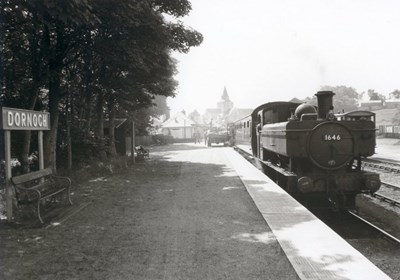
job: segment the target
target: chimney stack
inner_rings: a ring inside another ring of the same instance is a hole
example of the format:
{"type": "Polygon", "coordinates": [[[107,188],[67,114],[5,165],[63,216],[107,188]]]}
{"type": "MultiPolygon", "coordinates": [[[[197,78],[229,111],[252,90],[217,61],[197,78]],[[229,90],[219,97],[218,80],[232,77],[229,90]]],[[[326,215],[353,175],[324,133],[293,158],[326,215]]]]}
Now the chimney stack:
{"type": "Polygon", "coordinates": [[[333,95],[335,95],[335,93],[331,91],[318,91],[315,95],[317,96],[318,106],[318,118],[321,119],[325,119],[331,107],[332,105],[333,107],[333,95]]]}

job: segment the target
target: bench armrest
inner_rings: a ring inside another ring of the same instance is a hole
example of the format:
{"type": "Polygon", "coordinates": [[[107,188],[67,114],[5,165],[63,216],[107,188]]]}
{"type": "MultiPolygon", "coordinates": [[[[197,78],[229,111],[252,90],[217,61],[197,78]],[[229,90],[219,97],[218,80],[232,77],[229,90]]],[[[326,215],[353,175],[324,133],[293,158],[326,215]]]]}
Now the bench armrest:
{"type": "Polygon", "coordinates": [[[71,179],[68,177],[61,176],[55,175],[51,175],[52,178],[59,180],[63,180],[67,181],[70,186],[71,184],[71,179]]]}
{"type": "Polygon", "coordinates": [[[14,186],[16,189],[28,192],[32,192],[36,193],[39,198],[41,197],[41,194],[39,190],[32,188],[27,188],[17,185],[14,184],[14,186]]]}

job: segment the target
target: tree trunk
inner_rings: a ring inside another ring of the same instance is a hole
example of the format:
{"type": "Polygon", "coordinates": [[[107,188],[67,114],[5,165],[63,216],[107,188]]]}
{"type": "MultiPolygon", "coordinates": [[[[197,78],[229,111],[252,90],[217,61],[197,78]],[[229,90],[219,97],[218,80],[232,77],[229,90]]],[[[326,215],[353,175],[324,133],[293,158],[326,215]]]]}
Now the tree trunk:
{"type": "Polygon", "coordinates": [[[86,86],[85,93],[85,113],[84,132],[84,139],[89,141],[90,137],[91,117],[92,115],[92,104],[91,106],[92,100],[92,95],[89,89],[86,86]]]}
{"type": "MultiPolygon", "coordinates": [[[[23,171],[24,174],[30,172],[29,159],[30,150],[31,138],[31,134],[32,134],[30,130],[26,130],[25,132],[24,130],[24,139],[23,143],[21,159],[21,163],[23,171]]],[[[36,104],[37,98],[39,93],[39,89],[38,86],[34,86],[33,91],[34,92],[31,96],[30,105],[29,110],[33,110],[36,104]]]]}
{"type": "MultiPolygon", "coordinates": [[[[43,45],[39,44],[44,44],[49,35],[47,32],[44,32],[42,36],[32,34],[29,39],[29,42],[31,46],[31,51],[30,70],[32,78],[32,84],[29,98],[28,102],[29,106],[29,110],[34,110],[40,90],[40,86],[42,77],[42,59],[44,54],[44,50],[43,45]],[[40,46],[38,49],[38,44],[40,46]]],[[[24,138],[22,150],[21,160],[21,164],[23,169],[23,173],[27,173],[30,171],[29,160],[30,149],[31,139],[31,131],[27,130],[28,131],[24,131],[24,138]]]]}
{"type": "Polygon", "coordinates": [[[115,143],[115,101],[113,96],[110,96],[108,104],[109,116],[109,152],[111,156],[111,157],[115,157],[117,155],[115,143]]]}
{"type": "Polygon", "coordinates": [[[22,150],[21,160],[21,164],[23,171],[24,174],[30,172],[29,159],[30,148],[31,138],[31,132],[30,130],[26,130],[25,132],[24,130],[24,138],[22,150]]]}
{"type": "Polygon", "coordinates": [[[99,147],[99,152],[100,158],[103,162],[107,157],[105,149],[104,136],[104,109],[103,111],[104,105],[104,93],[100,90],[99,94],[98,94],[96,110],[97,116],[97,140],[99,147]]]}
{"type": "Polygon", "coordinates": [[[44,159],[45,167],[51,167],[56,170],[56,149],[57,135],[59,115],[58,107],[60,98],[60,90],[61,72],[61,68],[53,70],[50,77],[49,94],[49,102],[50,124],[50,130],[45,132],[44,136],[44,159]]]}
{"type": "Polygon", "coordinates": [[[61,77],[63,64],[63,60],[65,56],[65,48],[63,38],[63,34],[64,30],[62,26],[58,24],[57,29],[56,46],[51,48],[50,40],[48,44],[50,52],[49,65],[49,104],[48,104],[50,116],[50,130],[45,132],[44,136],[44,161],[45,167],[50,167],[56,170],[56,157],[57,135],[59,117],[59,113],[58,108],[60,100],[61,92],[61,77]]]}
{"type": "Polygon", "coordinates": [[[71,124],[72,120],[71,116],[73,116],[72,111],[70,94],[69,93],[68,98],[66,110],[66,116],[67,140],[67,168],[68,170],[72,170],[72,150],[71,132],[71,124]],[[71,113],[69,113],[69,110],[71,110],[71,113]]]}

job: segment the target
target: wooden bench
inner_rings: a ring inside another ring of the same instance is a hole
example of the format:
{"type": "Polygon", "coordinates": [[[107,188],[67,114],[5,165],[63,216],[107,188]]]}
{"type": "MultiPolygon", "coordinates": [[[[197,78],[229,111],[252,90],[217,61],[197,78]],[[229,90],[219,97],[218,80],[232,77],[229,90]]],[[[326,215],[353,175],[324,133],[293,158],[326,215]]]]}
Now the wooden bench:
{"type": "Polygon", "coordinates": [[[144,147],[140,145],[135,148],[135,150],[137,154],[137,158],[143,160],[146,158],[149,158],[149,151],[144,148],[144,147]]]}
{"type": "Polygon", "coordinates": [[[43,220],[40,213],[40,206],[43,201],[63,192],[66,192],[66,196],[70,205],[73,205],[70,196],[70,192],[71,180],[67,177],[55,176],[51,168],[45,169],[18,176],[10,178],[15,189],[16,197],[18,205],[23,204],[35,204],[38,218],[42,224],[43,220]]]}

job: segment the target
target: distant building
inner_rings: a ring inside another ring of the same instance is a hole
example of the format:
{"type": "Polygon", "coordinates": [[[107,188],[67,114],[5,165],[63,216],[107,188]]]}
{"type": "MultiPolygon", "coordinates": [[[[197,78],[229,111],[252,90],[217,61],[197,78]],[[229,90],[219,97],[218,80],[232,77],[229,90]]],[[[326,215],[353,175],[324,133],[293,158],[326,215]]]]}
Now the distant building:
{"type": "Polygon", "coordinates": [[[166,135],[171,136],[176,139],[188,139],[192,138],[194,131],[194,127],[195,123],[190,119],[188,118],[184,112],[179,112],[171,117],[163,123],[162,122],[161,128],[162,134],[166,135]]]}
{"type": "Polygon", "coordinates": [[[203,117],[203,122],[208,125],[212,124],[213,125],[225,125],[229,122],[231,122],[241,118],[242,117],[249,114],[251,111],[251,109],[244,109],[234,108],[234,103],[230,99],[226,88],[225,86],[222,94],[221,99],[217,104],[217,108],[208,108],[205,113],[203,117]]]}
{"type": "Polygon", "coordinates": [[[209,108],[207,109],[206,109],[205,113],[203,116],[203,123],[208,125],[212,123],[217,123],[221,122],[222,117],[221,112],[222,111],[218,108],[209,108]]]}
{"type": "Polygon", "coordinates": [[[210,125],[215,126],[225,126],[229,123],[237,120],[249,115],[254,110],[252,109],[235,108],[233,103],[230,99],[226,87],[224,87],[220,101],[216,104],[218,108],[210,108],[206,109],[205,114],[201,116],[196,110],[187,117],[184,111],[177,113],[161,124],[161,133],[165,135],[171,136],[175,139],[193,139],[195,131],[203,135],[210,125]]]}
{"type": "Polygon", "coordinates": [[[390,100],[385,100],[385,104],[386,108],[390,109],[399,108],[400,108],[400,99],[388,99],[390,100]]]}
{"type": "Polygon", "coordinates": [[[361,101],[359,102],[359,106],[361,110],[367,110],[371,111],[375,110],[382,109],[384,104],[382,100],[369,100],[367,101],[361,101]]]}
{"type": "Polygon", "coordinates": [[[228,95],[226,87],[224,87],[223,93],[221,97],[221,99],[217,104],[218,109],[219,109],[222,115],[222,117],[226,117],[229,113],[233,107],[233,103],[230,99],[228,95]]]}

